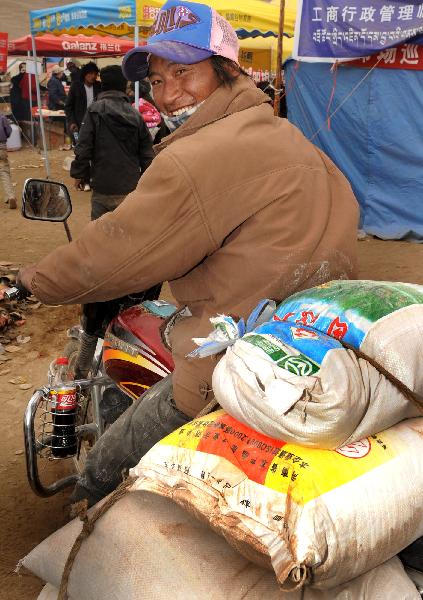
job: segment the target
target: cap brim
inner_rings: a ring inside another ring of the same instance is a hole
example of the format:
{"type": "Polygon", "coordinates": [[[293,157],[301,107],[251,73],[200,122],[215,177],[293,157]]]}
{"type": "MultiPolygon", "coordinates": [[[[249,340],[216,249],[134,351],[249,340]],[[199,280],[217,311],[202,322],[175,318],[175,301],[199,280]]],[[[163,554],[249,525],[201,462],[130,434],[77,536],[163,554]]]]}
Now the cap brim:
{"type": "Polygon", "coordinates": [[[125,56],[122,63],[122,69],[126,78],[131,81],[137,81],[145,78],[148,74],[149,67],[148,58],[150,54],[157,56],[164,59],[183,64],[194,64],[203,61],[213,55],[213,52],[186,44],[180,42],[170,41],[156,41],[143,46],[137,47],[129,51],[125,56]]]}

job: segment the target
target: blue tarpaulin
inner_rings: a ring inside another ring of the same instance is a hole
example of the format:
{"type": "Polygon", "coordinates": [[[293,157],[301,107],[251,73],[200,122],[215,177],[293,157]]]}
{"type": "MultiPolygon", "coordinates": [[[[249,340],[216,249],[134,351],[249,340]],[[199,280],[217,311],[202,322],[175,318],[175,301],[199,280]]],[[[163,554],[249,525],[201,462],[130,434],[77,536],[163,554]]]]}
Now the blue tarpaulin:
{"type": "Polygon", "coordinates": [[[349,97],[330,120],[330,130],[325,122],[334,83],[334,75],[329,64],[287,62],[286,69],[288,117],[304,134],[329,155],[350,181],[361,208],[361,229],[383,239],[401,239],[423,242],[423,121],[420,117],[423,94],[423,71],[392,69],[375,69],[371,71],[361,68],[342,66],[337,69],[335,90],[329,112],[334,112],[344,99],[349,97]]]}

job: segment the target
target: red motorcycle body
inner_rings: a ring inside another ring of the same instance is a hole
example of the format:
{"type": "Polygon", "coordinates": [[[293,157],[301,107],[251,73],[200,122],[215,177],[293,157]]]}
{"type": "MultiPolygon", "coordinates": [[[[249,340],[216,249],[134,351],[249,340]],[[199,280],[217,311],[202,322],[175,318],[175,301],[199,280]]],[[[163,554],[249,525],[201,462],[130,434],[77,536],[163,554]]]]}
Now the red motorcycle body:
{"type": "Polygon", "coordinates": [[[162,340],[161,331],[165,319],[148,311],[142,305],[137,305],[122,312],[111,321],[106,331],[103,348],[103,362],[107,375],[113,379],[125,393],[133,398],[137,398],[150,387],[173,371],[174,365],[171,353],[162,340]]]}

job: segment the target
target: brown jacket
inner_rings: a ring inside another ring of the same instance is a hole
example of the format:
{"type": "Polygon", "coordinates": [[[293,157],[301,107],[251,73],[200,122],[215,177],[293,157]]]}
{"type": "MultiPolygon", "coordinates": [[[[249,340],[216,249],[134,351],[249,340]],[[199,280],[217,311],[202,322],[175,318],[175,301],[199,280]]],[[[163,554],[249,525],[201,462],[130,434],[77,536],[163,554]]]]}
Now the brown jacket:
{"type": "Polygon", "coordinates": [[[176,324],[172,335],[175,370],[173,383],[176,405],[192,417],[206,404],[214,359],[188,360],[184,357],[194,346],[190,338],[205,336],[210,330],[209,317],[219,313],[229,313],[245,317],[261,298],[281,299],[299,290],[337,278],[349,278],[354,274],[358,207],[347,180],[327,157],[286,120],[274,117],[266,95],[241,75],[232,88],[220,86],[187,122],[156,147],[157,156],[140,180],[137,187],[116,210],[89,224],[76,241],[53,252],[39,263],[33,281],[33,291],[43,302],[55,304],[101,301],[145,289],[167,279],[178,304],[189,306],[193,316],[176,324]]]}

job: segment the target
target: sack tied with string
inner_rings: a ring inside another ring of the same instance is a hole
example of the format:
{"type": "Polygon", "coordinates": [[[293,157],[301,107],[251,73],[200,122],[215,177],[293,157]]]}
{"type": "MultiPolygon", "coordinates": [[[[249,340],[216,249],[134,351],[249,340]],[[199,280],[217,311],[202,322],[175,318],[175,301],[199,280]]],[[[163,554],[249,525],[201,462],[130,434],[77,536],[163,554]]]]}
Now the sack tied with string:
{"type": "Polygon", "coordinates": [[[269,436],[313,447],[333,448],[356,441],[392,426],[405,419],[421,415],[423,408],[423,370],[420,363],[423,355],[423,287],[411,284],[367,281],[335,281],[297,293],[280,304],[268,320],[232,343],[213,373],[213,388],[217,400],[224,409],[240,421],[269,436]],[[401,389],[401,383],[414,394],[413,399],[401,389]],[[384,369],[399,382],[393,383],[384,373],[384,369]],[[367,361],[360,353],[371,359],[367,361]]]}
{"type": "Polygon", "coordinates": [[[336,450],[321,450],[271,438],[256,432],[221,410],[186,424],[156,444],[130,473],[137,477],[133,489],[148,490],[170,498],[208,524],[248,559],[265,567],[270,561],[280,585],[287,591],[307,584],[320,589],[329,589],[362,574],[392,557],[423,534],[423,473],[422,464],[423,442],[423,418],[411,419],[383,432],[336,450]]]}

